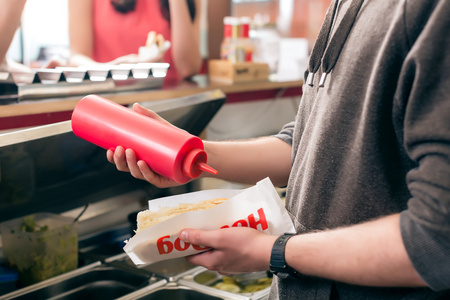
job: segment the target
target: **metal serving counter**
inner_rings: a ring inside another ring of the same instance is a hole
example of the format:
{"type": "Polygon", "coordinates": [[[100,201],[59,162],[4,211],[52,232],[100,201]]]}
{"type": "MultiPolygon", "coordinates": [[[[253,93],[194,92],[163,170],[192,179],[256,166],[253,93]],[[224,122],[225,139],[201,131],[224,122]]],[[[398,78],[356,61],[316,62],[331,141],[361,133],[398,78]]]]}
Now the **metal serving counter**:
{"type": "MultiPolygon", "coordinates": [[[[215,288],[213,284],[225,278],[216,272],[209,271],[201,267],[186,265],[184,258],[164,261],[156,268],[152,265],[136,267],[129,264],[126,258],[119,257],[109,262],[98,261],[71,272],[66,273],[2,296],[0,296],[0,300],[43,299],[57,299],[61,300],[82,299],[118,299],[122,300],[135,299],[151,299],[210,300],[221,299],[252,300],[267,299],[270,287],[265,286],[259,290],[250,292],[244,291],[232,291],[215,288]],[[169,276],[166,267],[175,272],[178,276],[169,276]],[[209,278],[209,283],[204,279],[209,278]]],[[[259,279],[265,278],[270,279],[266,274],[255,273],[259,279]]],[[[244,274],[251,277],[255,278],[254,274],[244,274]]]]}
{"type": "Polygon", "coordinates": [[[131,237],[131,233],[127,230],[126,226],[119,226],[98,233],[80,242],[80,265],[78,269],[23,288],[5,295],[0,295],[0,300],[41,299],[58,299],[62,300],[81,299],[156,299],[205,300],[224,299],[249,300],[266,299],[268,295],[272,278],[270,272],[258,272],[238,275],[224,276],[212,271],[190,264],[183,258],[177,258],[146,265],[134,265],[122,249],[124,240],[131,237]],[[108,244],[104,244],[104,236],[109,236],[108,244]],[[93,244],[91,239],[97,239],[93,244]],[[94,246],[99,245],[100,249],[94,246]],[[231,279],[234,283],[230,284],[231,279]]]}
{"type": "MultiPolygon", "coordinates": [[[[159,101],[188,96],[219,89],[227,95],[227,104],[240,102],[298,96],[302,95],[302,80],[288,81],[281,81],[273,80],[249,82],[234,84],[230,84],[220,83],[209,80],[208,75],[196,75],[191,80],[179,81],[172,81],[164,80],[162,86],[158,88],[122,91],[108,90],[100,95],[122,105],[127,105],[136,102],[148,102],[159,101]]],[[[2,105],[0,111],[0,130],[7,130],[30,126],[35,126],[68,120],[74,107],[82,97],[77,91],[77,95],[70,95],[63,97],[52,96],[41,99],[28,100],[24,99],[16,103],[10,103],[7,105],[2,105]]]]}
{"type": "MultiPolygon", "coordinates": [[[[143,181],[135,179],[127,173],[118,172],[106,159],[104,150],[80,139],[71,132],[70,122],[67,121],[28,129],[0,134],[0,222],[38,212],[50,212],[74,218],[89,203],[87,210],[78,221],[78,256],[79,266],[76,270],[27,286],[19,286],[18,290],[0,297],[0,299],[78,299],[83,298],[159,299],[163,298],[180,299],[258,299],[267,293],[232,293],[219,290],[195,280],[196,274],[206,271],[188,264],[185,260],[173,260],[146,266],[134,266],[123,251],[124,241],[132,236],[134,227],[128,219],[129,215],[145,208],[148,200],[164,195],[186,192],[186,190],[160,190],[143,181]]],[[[191,96],[141,103],[157,112],[172,123],[196,135],[201,132],[225,101],[225,94],[218,90],[213,90],[191,96]]],[[[215,278],[220,279],[220,275],[215,274],[215,278]]]]}

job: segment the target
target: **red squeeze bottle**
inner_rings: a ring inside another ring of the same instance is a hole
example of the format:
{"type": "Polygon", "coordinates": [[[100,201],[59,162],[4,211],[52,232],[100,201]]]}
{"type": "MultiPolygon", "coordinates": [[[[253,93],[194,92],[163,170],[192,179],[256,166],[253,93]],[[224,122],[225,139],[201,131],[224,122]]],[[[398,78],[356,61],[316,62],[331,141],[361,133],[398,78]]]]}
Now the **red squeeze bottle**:
{"type": "Polygon", "coordinates": [[[71,120],[72,128],[75,135],[105,149],[114,149],[118,146],[122,146],[126,149],[134,149],[137,159],[145,161],[154,172],[174,180],[179,183],[185,183],[192,179],[197,177],[204,171],[214,174],[218,172],[206,164],[207,156],[201,139],[178,128],[145,116],[109,100],[96,95],[88,95],[78,102],[73,112],[71,120]]]}

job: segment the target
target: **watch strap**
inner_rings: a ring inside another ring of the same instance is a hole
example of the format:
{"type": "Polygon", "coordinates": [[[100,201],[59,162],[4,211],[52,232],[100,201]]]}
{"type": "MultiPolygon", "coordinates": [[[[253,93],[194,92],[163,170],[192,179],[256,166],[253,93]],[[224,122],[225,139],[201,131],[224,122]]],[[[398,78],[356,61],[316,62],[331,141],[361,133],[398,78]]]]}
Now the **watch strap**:
{"type": "Polygon", "coordinates": [[[277,238],[273,246],[271,254],[270,263],[270,270],[273,274],[278,276],[282,278],[286,278],[290,274],[294,275],[298,272],[288,266],[285,260],[285,249],[287,241],[293,236],[297,234],[293,233],[285,233],[277,238]]]}

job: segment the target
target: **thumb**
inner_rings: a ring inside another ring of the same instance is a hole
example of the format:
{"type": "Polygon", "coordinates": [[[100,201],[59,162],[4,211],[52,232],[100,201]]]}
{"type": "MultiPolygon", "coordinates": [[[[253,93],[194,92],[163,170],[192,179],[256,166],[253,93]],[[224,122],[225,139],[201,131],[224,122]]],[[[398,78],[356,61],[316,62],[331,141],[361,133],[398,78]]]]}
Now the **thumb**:
{"type": "Polygon", "coordinates": [[[180,240],[197,246],[215,248],[216,246],[215,237],[218,235],[214,234],[214,231],[209,231],[193,229],[184,229],[180,232],[179,236],[180,240]]]}
{"type": "Polygon", "coordinates": [[[156,113],[153,111],[144,107],[141,105],[137,103],[134,103],[133,106],[133,110],[138,113],[143,115],[154,119],[160,122],[173,126],[172,124],[171,124],[156,113]]]}

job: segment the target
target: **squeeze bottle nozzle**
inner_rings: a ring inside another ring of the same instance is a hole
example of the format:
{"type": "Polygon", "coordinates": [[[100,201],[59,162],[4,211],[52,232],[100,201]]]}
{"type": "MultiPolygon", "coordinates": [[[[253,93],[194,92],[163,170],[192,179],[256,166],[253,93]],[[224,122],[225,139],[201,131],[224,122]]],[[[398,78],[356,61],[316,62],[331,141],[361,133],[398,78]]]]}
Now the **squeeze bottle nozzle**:
{"type": "Polygon", "coordinates": [[[214,169],[205,163],[203,162],[199,162],[196,164],[196,168],[202,171],[203,171],[216,175],[218,174],[218,171],[214,169]]]}
{"type": "Polygon", "coordinates": [[[143,115],[109,100],[96,95],[88,95],[78,102],[73,112],[71,122],[73,131],[75,135],[105,149],[114,149],[118,146],[122,146],[126,149],[134,149],[138,160],[144,160],[154,172],[174,180],[179,183],[185,183],[190,180],[197,177],[204,171],[214,174],[218,174],[216,170],[206,164],[207,156],[201,139],[185,131],[143,115]]]}
{"type": "Polygon", "coordinates": [[[219,174],[216,170],[206,164],[206,154],[203,150],[197,149],[192,149],[186,156],[183,163],[183,173],[187,176],[192,178],[196,178],[200,175],[202,171],[205,171],[214,174],[219,174]]]}

